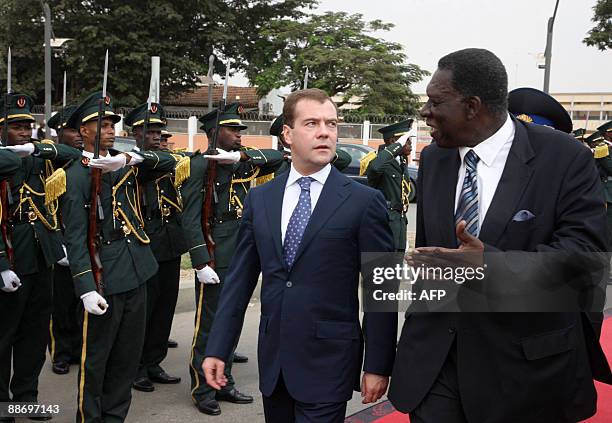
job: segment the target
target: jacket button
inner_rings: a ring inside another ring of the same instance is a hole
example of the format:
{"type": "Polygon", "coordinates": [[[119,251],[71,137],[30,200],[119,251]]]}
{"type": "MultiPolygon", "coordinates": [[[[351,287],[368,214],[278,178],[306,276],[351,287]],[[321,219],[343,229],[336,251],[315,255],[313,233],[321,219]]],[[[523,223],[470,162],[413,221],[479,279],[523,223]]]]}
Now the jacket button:
{"type": "Polygon", "coordinates": [[[292,283],[291,281],[287,281],[286,283],[286,287],[290,288],[292,287],[292,283]]]}

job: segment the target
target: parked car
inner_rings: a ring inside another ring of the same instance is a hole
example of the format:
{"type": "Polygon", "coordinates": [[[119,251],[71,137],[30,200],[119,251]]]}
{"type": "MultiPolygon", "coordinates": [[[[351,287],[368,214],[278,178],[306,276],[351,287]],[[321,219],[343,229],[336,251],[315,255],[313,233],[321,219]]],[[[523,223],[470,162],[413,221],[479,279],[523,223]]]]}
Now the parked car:
{"type": "MultiPolygon", "coordinates": [[[[340,143],[336,146],[351,155],[352,160],[348,167],[343,170],[342,172],[358,182],[367,185],[367,177],[359,175],[360,167],[360,160],[370,152],[375,150],[373,148],[366,145],[356,144],[344,144],[340,143]]],[[[408,164],[407,169],[410,179],[411,192],[409,198],[409,202],[415,202],[417,199],[416,184],[418,172],[418,167],[408,164]]]]}
{"type": "Polygon", "coordinates": [[[136,145],[136,140],[133,138],[117,136],[116,135],[113,149],[123,152],[128,152],[133,150],[133,149],[136,145]]]}

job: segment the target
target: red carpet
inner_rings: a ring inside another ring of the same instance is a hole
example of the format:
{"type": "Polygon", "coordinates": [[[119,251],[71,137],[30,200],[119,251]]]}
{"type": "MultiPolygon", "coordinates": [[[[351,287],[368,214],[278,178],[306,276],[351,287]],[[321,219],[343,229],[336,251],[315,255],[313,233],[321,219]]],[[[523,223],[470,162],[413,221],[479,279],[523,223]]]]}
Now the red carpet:
{"type": "MultiPolygon", "coordinates": [[[[407,415],[395,411],[389,401],[384,401],[346,418],[344,423],[407,423],[410,421],[407,415]]],[[[612,422],[612,386],[595,382],[598,393],[598,411],[595,416],[585,421],[585,423],[608,423],[612,422]]],[[[601,338],[601,343],[609,363],[612,363],[612,316],[604,321],[601,338]]]]}

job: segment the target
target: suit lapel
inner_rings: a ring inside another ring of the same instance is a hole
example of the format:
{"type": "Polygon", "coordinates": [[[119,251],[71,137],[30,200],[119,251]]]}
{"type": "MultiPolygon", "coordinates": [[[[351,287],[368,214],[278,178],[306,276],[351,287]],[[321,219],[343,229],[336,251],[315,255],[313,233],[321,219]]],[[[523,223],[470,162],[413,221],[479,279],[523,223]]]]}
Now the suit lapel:
{"type": "Polygon", "coordinates": [[[298,261],[302,253],[315,236],[327,221],[348,197],[350,193],[348,185],[350,185],[350,180],[342,175],[333,166],[319,197],[316,205],[306,227],[295,258],[294,263],[298,261]]]}
{"type": "Polygon", "coordinates": [[[534,156],[525,128],[514,120],[515,128],[515,136],[500,180],[480,230],[479,239],[488,244],[495,245],[504,231],[508,223],[512,218],[517,205],[533,173],[533,169],[528,165],[528,161],[534,156]]]}
{"type": "Polygon", "coordinates": [[[432,197],[434,199],[433,203],[428,209],[427,213],[433,213],[438,216],[433,221],[438,222],[437,226],[443,246],[454,248],[457,244],[455,233],[455,228],[454,217],[456,189],[459,169],[461,160],[457,149],[448,150],[440,149],[444,154],[439,160],[436,168],[442,170],[436,172],[433,176],[434,180],[432,184],[432,192],[435,193],[432,197]]]}
{"type": "Polygon", "coordinates": [[[268,191],[264,194],[266,201],[264,201],[269,228],[271,232],[275,249],[279,259],[282,260],[281,220],[282,218],[282,205],[286,183],[289,175],[289,171],[287,171],[268,182],[268,191]]]}

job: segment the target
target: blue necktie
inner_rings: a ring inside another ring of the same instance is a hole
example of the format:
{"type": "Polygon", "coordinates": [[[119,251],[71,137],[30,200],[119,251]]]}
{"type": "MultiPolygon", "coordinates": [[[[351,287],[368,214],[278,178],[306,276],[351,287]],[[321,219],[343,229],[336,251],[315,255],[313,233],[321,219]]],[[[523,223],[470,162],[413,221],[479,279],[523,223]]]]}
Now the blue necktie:
{"type": "Polygon", "coordinates": [[[478,236],[479,215],[478,189],[477,182],[477,165],[479,158],[473,150],[469,150],[464,158],[466,171],[455,215],[455,222],[456,226],[462,220],[466,220],[466,231],[474,236],[478,236]]]}
{"type": "Polygon", "coordinates": [[[301,190],[298,202],[291,216],[286,230],[283,248],[283,258],[287,267],[291,268],[295,259],[298,248],[311,214],[311,208],[310,185],[314,178],[308,177],[303,177],[297,180],[301,190]]]}

